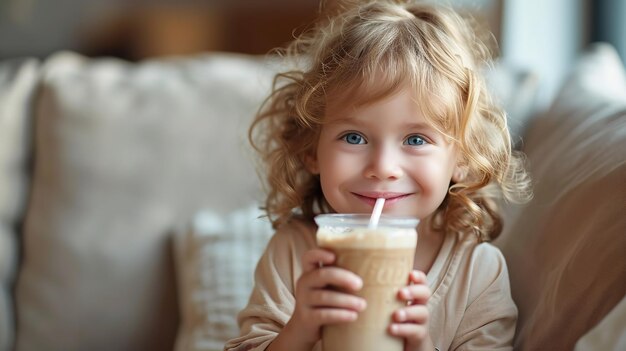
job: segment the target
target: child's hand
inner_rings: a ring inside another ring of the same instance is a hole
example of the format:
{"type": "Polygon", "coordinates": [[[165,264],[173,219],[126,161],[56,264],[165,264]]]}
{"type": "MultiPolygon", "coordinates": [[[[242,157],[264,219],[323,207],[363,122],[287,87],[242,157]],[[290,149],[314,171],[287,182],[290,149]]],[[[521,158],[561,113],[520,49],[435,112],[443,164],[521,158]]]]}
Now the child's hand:
{"type": "Polygon", "coordinates": [[[321,325],[350,322],[357,319],[358,312],[365,308],[365,300],[352,294],[338,291],[357,292],[362,286],[362,279],[355,274],[347,270],[336,267],[328,266],[334,263],[335,255],[329,251],[318,249],[314,249],[305,253],[302,258],[303,273],[296,283],[296,303],[295,310],[286,328],[294,330],[300,337],[302,342],[313,343],[321,338],[321,325]]]}
{"type": "Polygon", "coordinates": [[[398,291],[398,299],[408,302],[407,306],[397,310],[393,313],[392,322],[389,327],[390,334],[396,336],[401,337],[405,339],[405,351],[412,351],[433,350],[432,342],[430,339],[428,328],[429,318],[429,312],[426,305],[431,295],[431,291],[427,284],[426,277],[423,272],[414,270],[410,273],[408,286],[398,291]]]}

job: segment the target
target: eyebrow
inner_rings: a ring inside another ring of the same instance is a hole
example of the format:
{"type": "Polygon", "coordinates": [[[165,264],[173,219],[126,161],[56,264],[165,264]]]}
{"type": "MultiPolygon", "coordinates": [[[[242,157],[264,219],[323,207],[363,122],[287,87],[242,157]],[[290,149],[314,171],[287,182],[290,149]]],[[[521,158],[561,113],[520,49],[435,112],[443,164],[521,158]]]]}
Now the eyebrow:
{"type": "Polygon", "coordinates": [[[425,129],[436,130],[436,128],[435,128],[429,124],[424,122],[421,122],[417,123],[410,123],[406,125],[407,129],[425,129]]]}
{"type": "MultiPolygon", "coordinates": [[[[351,124],[362,125],[367,123],[362,123],[359,119],[352,117],[342,117],[338,118],[334,118],[327,123],[332,125],[351,124]]],[[[437,131],[437,129],[425,122],[417,122],[413,123],[408,123],[402,126],[407,129],[427,129],[437,131]]]]}

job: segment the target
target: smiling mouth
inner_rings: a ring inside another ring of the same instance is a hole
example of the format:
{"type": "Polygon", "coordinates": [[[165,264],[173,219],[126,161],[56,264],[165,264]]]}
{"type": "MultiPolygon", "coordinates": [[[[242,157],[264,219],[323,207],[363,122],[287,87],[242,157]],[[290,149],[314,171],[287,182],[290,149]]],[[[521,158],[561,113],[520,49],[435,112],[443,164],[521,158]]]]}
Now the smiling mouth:
{"type": "Polygon", "coordinates": [[[391,192],[377,193],[355,193],[351,193],[359,199],[373,206],[378,198],[385,198],[385,208],[387,205],[391,205],[414,194],[411,193],[395,193],[391,192]]]}

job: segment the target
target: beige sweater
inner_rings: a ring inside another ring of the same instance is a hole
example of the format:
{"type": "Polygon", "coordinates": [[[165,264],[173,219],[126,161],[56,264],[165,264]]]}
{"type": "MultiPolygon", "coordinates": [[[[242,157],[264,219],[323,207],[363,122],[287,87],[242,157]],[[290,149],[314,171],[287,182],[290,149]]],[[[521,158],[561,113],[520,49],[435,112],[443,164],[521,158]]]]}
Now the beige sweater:
{"type": "MultiPolygon", "coordinates": [[[[511,350],[517,316],[517,309],[511,297],[508,274],[505,261],[500,251],[489,243],[478,243],[473,236],[447,235],[427,278],[433,294],[428,303],[428,307],[431,314],[430,333],[435,346],[441,350],[511,350]]],[[[288,321],[295,307],[295,284],[302,271],[300,258],[304,252],[316,246],[314,225],[294,221],[277,231],[269,243],[257,266],[255,274],[255,285],[248,304],[239,314],[238,319],[241,331],[240,337],[229,341],[225,346],[226,351],[264,351],[288,321]]],[[[313,350],[320,351],[321,347],[319,341],[313,350]]]]}

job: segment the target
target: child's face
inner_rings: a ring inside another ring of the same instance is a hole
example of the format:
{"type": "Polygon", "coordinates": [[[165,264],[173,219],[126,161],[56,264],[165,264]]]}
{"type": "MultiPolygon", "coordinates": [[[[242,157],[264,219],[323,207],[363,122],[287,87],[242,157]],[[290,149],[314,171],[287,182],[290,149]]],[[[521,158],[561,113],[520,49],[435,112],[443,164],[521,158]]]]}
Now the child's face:
{"type": "Polygon", "coordinates": [[[457,152],[455,146],[426,122],[407,88],[398,93],[379,101],[367,105],[347,109],[338,103],[328,103],[326,122],[322,128],[315,158],[310,163],[310,170],[319,174],[324,195],[331,207],[338,213],[368,213],[372,211],[376,198],[382,197],[386,198],[384,213],[417,217],[422,219],[433,213],[445,198],[453,172],[457,164],[457,152]]]}

